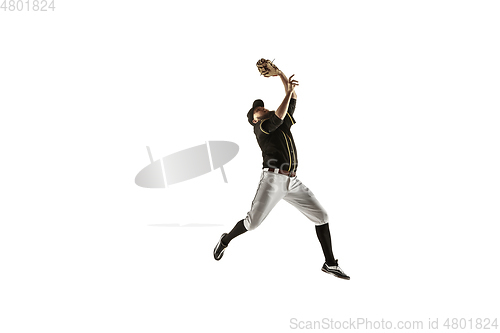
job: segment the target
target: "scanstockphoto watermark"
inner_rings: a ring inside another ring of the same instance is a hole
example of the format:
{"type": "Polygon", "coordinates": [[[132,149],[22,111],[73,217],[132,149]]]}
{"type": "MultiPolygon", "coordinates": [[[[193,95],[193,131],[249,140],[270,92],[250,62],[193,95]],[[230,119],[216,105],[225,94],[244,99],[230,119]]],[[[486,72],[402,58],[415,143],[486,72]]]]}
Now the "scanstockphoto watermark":
{"type": "Polygon", "coordinates": [[[337,320],[330,318],[324,318],[320,320],[301,320],[297,318],[291,318],[289,327],[292,329],[305,330],[313,329],[318,330],[318,329],[329,330],[349,330],[368,329],[383,330],[387,329],[414,330],[424,329],[424,321],[392,321],[383,319],[377,320],[371,320],[367,318],[350,318],[346,320],[337,320]]]}

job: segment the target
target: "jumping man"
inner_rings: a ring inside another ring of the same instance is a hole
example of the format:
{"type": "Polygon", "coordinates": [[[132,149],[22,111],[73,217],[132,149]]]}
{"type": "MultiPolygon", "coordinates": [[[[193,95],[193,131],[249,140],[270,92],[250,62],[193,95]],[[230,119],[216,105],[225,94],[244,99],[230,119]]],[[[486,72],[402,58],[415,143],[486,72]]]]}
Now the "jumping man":
{"type": "Polygon", "coordinates": [[[295,207],[315,224],[316,233],[324,254],[325,262],[322,267],[322,271],[340,278],[349,280],[351,278],[343,272],[333,254],[327,213],[318,201],[315,196],[296,176],[298,163],[297,156],[297,151],[291,131],[291,126],[295,124],[294,114],[297,96],[295,91],[298,81],[292,79],[294,74],[288,80],[283,72],[277,70],[277,74],[281,79],[284,85],[286,94],[281,104],[276,111],[270,111],[264,107],[264,102],[259,99],[254,101],[252,106],[247,115],[249,123],[253,126],[253,130],[262,153],[263,159],[263,167],[259,185],[250,209],[245,218],[239,221],[229,233],[223,233],[214,249],[213,253],[216,260],[220,260],[231,241],[236,237],[259,226],[279,201],[283,199],[295,207]]]}

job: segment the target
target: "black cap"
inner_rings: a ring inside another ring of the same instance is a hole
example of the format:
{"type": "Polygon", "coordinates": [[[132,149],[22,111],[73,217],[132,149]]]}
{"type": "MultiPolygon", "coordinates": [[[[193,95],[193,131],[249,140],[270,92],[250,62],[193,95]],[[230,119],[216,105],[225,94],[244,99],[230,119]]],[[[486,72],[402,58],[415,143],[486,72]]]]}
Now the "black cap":
{"type": "Polygon", "coordinates": [[[257,107],[264,107],[264,103],[262,100],[258,99],[253,102],[253,106],[252,107],[247,114],[248,121],[252,126],[254,125],[253,120],[254,109],[257,107]]]}

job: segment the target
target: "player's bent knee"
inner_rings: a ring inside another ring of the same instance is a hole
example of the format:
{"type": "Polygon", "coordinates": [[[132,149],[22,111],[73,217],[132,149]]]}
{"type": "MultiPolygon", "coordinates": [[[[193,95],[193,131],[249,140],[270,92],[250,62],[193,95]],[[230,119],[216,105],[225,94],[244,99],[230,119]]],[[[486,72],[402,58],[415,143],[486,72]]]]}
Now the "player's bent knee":
{"type": "Polygon", "coordinates": [[[255,220],[253,220],[247,216],[247,217],[244,221],[244,225],[248,232],[249,231],[256,229],[260,224],[260,222],[255,220]]]}
{"type": "Polygon", "coordinates": [[[254,224],[250,224],[247,229],[249,231],[251,231],[257,228],[258,227],[254,224]]]}
{"type": "Polygon", "coordinates": [[[260,227],[261,222],[253,221],[249,223],[247,229],[249,231],[256,229],[259,225],[260,227]]]}
{"type": "Polygon", "coordinates": [[[328,223],[329,219],[327,212],[326,211],[324,212],[323,213],[322,221],[324,221],[324,223],[328,223]]]}
{"type": "Polygon", "coordinates": [[[268,214],[268,211],[260,209],[259,209],[258,205],[255,205],[252,210],[248,212],[244,222],[244,224],[248,231],[256,229],[260,224],[264,221],[268,214]]]}
{"type": "Polygon", "coordinates": [[[329,218],[327,213],[324,210],[322,213],[315,222],[315,223],[318,227],[320,225],[327,224],[329,222],[329,218]]]}

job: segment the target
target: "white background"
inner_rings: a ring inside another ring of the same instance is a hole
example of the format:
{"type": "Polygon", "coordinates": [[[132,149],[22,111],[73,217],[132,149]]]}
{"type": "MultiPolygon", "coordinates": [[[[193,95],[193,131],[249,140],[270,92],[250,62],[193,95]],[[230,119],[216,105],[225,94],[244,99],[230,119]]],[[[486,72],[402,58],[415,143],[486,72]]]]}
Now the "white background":
{"type": "Polygon", "coordinates": [[[495,1],[198,1],[56,1],[54,12],[0,12],[1,207],[0,214],[0,332],[289,332],[291,317],[301,321],[365,319],[376,321],[420,320],[458,318],[491,318],[498,314],[498,270],[499,174],[500,5],[495,1]],[[274,111],[285,95],[280,79],[260,77],[255,64],[262,57],[274,60],[287,75],[296,74],[298,99],[293,130],[299,157],[298,177],[313,191],[329,213],[334,252],[350,281],[341,280],[319,271],[324,259],[311,222],[284,201],[279,204],[258,229],[234,239],[220,263],[214,260],[211,252],[222,232],[228,232],[249,210],[260,176],[261,154],[245,115],[254,99],[261,98],[274,111]],[[239,144],[239,154],[226,165],[227,185],[218,171],[163,189],[145,189],[134,185],[135,175],[150,162],[145,146],[150,146],[154,160],[210,140],[226,140],[239,144]],[[166,227],[175,223],[221,224],[209,227],[166,227]]]}

